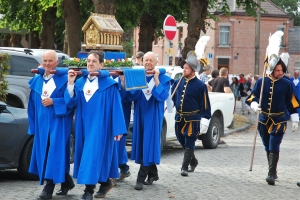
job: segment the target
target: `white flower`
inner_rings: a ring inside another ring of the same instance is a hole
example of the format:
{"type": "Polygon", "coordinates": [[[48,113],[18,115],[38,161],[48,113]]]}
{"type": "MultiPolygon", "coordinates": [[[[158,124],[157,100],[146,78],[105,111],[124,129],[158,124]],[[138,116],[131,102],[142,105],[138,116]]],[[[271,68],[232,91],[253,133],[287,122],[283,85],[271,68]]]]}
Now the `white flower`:
{"type": "Polygon", "coordinates": [[[114,60],[116,59],[111,59],[112,62],[116,61],[114,60]]]}
{"type": "Polygon", "coordinates": [[[106,62],[106,59],[104,59],[104,62],[106,62]]]}
{"type": "Polygon", "coordinates": [[[128,61],[132,61],[132,58],[128,58],[128,61]]]}
{"type": "Polygon", "coordinates": [[[121,59],[122,62],[126,61],[124,60],[126,59],[121,59]]]}

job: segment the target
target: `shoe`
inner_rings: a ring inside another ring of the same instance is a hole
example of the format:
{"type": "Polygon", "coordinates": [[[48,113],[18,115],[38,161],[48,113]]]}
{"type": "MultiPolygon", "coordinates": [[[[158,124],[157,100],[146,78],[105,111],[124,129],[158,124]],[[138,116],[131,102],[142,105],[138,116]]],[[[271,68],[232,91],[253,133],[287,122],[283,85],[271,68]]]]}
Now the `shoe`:
{"type": "Polygon", "coordinates": [[[252,114],[250,113],[252,112],[248,111],[248,115],[252,114]]]}
{"type": "Polygon", "coordinates": [[[144,181],[144,185],[152,185],[154,180],[155,181],[159,180],[159,178],[160,177],[156,176],[154,177],[153,177],[149,179],[145,182],[144,181]]]}
{"type": "Polygon", "coordinates": [[[106,195],[109,191],[110,190],[112,189],[114,185],[112,181],[110,179],[109,184],[110,185],[104,186],[101,185],[99,190],[98,191],[94,196],[96,198],[105,198],[106,195]]]}
{"type": "Polygon", "coordinates": [[[118,182],[125,181],[123,180],[131,175],[130,171],[125,172],[127,173],[120,173],[120,177],[117,179],[115,180],[118,182]]]}
{"type": "Polygon", "coordinates": [[[38,200],[43,199],[45,200],[52,199],[52,194],[45,191],[41,191],[43,192],[39,195],[38,199],[40,199],[38,200]]]}
{"type": "Polygon", "coordinates": [[[92,200],[93,198],[92,194],[88,192],[85,192],[81,198],[80,200],[92,200]]]}
{"type": "Polygon", "coordinates": [[[299,186],[300,188],[300,182],[297,182],[297,186],[299,186]]]}
{"type": "Polygon", "coordinates": [[[188,171],[186,170],[181,170],[181,175],[184,176],[188,176],[188,171]]]}
{"type": "Polygon", "coordinates": [[[218,144],[226,144],[225,141],[221,140],[220,139],[218,144]]]}
{"type": "Polygon", "coordinates": [[[75,186],[75,184],[73,183],[67,188],[61,188],[57,193],[56,191],[56,195],[67,195],[68,191],[74,188],[75,186]]]}
{"type": "Polygon", "coordinates": [[[143,183],[141,182],[136,182],[136,185],[134,187],[135,190],[142,190],[143,188],[143,183]]]}
{"type": "Polygon", "coordinates": [[[275,185],[275,181],[274,176],[270,175],[268,175],[267,179],[266,177],[266,182],[270,185],[275,185]]]}
{"type": "Polygon", "coordinates": [[[117,179],[115,178],[110,178],[110,179],[114,185],[115,187],[117,184],[117,179]]]}

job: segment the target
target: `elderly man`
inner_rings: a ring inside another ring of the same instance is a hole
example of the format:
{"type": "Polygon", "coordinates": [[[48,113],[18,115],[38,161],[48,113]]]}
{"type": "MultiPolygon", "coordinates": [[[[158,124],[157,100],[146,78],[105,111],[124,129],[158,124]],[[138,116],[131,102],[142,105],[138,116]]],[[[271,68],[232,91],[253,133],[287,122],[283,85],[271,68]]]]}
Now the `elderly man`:
{"type": "Polygon", "coordinates": [[[155,70],[155,75],[146,75],[146,80],[148,83],[148,88],[142,90],[138,90],[127,92],[127,96],[128,100],[134,101],[134,118],[131,159],[136,161],[134,162],[141,165],[138,174],[138,175],[134,189],[138,190],[142,190],[144,185],[150,185],[159,179],[157,167],[156,165],[160,163],[161,150],[160,147],[160,136],[163,124],[164,108],[164,103],[169,95],[171,77],[161,73],[160,69],[155,69],[157,62],[156,55],[152,52],[147,52],[144,56],[144,66],[146,70],[155,70]],[[145,183],[146,177],[147,181],[145,183]]]}
{"type": "Polygon", "coordinates": [[[197,140],[197,136],[202,133],[206,133],[208,128],[209,122],[211,115],[210,103],[208,95],[207,87],[203,82],[196,78],[195,73],[200,69],[200,64],[194,52],[190,51],[187,55],[186,60],[182,62],[183,68],[183,78],[174,82],[172,89],[173,93],[175,89],[178,84],[179,84],[178,88],[175,93],[173,97],[173,101],[176,108],[175,123],[175,131],[177,139],[183,148],[184,150],[184,156],[181,171],[181,176],[188,176],[188,172],[193,172],[198,164],[198,160],[196,158],[194,154],[195,146],[195,141],[197,140]],[[188,168],[190,164],[190,168],[188,168]]]}
{"type": "Polygon", "coordinates": [[[64,92],[67,86],[67,75],[50,74],[50,71],[56,68],[59,62],[56,52],[52,50],[48,50],[43,53],[42,58],[42,62],[45,73],[34,76],[29,82],[31,91],[28,103],[28,112],[29,128],[28,133],[34,136],[34,141],[30,163],[29,172],[39,176],[41,185],[45,179],[47,183],[44,188],[38,199],[52,199],[52,195],[56,183],[61,183],[61,190],[56,193],[58,195],[66,195],[70,189],[74,188],[74,184],[72,179],[69,174],[70,166],[70,135],[73,113],[68,110],[64,100],[64,92]]]}

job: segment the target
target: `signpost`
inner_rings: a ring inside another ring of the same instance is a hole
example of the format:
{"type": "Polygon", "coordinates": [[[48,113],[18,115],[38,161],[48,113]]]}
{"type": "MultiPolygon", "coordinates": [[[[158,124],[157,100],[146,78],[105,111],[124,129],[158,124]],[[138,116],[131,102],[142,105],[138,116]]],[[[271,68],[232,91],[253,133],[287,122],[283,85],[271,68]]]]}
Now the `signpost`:
{"type": "Polygon", "coordinates": [[[177,30],[176,21],[174,17],[170,15],[168,15],[165,19],[163,25],[163,29],[165,37],[170,41],[174,39],[176,35],[177,30]]]}

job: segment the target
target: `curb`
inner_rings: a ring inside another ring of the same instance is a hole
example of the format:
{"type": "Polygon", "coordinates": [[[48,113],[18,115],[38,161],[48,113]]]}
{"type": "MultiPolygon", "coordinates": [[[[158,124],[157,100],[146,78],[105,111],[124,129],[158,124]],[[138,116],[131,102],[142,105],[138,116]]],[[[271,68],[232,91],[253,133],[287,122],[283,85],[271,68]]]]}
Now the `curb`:
{"type": "Polygon", "coordinates": [[[235,132],[240,132],[248,130],[252,124],[250,121],[249,123],[248,123],[245,125],[241,127],[235,129],[231,129],[224,131],[224,136],[227,136],[235,132]]]}

